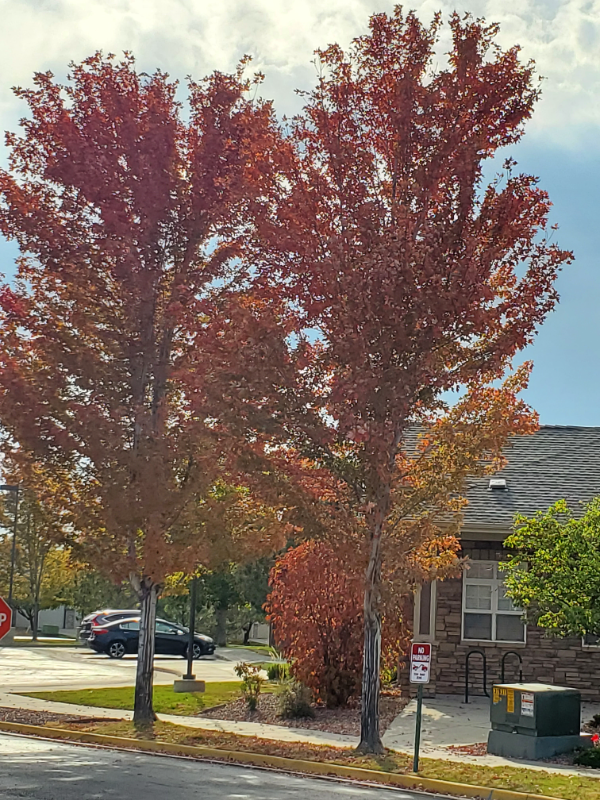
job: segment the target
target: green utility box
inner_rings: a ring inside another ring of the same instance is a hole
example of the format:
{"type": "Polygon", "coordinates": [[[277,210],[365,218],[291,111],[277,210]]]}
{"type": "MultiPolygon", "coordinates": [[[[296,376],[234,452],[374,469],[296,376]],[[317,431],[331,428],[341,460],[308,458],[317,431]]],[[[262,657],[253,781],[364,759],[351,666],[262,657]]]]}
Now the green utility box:
{"type": "Polygon", "coordinates": [[[45,635],[58,635],[59,633],[59,626],[51,625],[43,625],[42,628],[42,634],[45,635]]]}
{"type": "Polygon", "coordinates": [[[488,740],[488,752],[497,755],[537,760],[591,745],[590,738],[580,735],[581,711],[581,696],[579,690],[538,683],[494,684],[491,705],[491,718],[492,728],[488,740]]]}

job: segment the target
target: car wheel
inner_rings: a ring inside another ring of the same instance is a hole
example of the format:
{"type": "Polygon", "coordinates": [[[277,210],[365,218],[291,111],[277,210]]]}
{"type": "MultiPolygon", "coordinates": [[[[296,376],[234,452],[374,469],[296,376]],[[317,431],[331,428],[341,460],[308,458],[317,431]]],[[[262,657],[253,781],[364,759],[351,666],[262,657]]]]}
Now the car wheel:
{"type": "Polygon", "coordinates": [[[126,650],[124,643],[120,641],[115,641],[110,644],[107,650],[108,656],[113,659],[120,659],[124,657],[126,650]]]}
{"type": "MultiPolygon", "coordinates": [[[[204,654],[204,650],[198,643],[194,643],[193,648],[193,660],[197,660],[204,654]]],[[[184,657],[187,658],[188,656],[189,648],[186,648],[184,657]]]]}

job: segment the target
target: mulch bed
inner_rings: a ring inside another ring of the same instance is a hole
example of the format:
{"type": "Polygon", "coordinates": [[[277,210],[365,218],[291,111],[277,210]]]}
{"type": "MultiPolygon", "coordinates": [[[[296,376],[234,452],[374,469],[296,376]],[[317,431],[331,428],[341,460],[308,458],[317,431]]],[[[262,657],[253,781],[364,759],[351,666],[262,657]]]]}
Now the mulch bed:
{"type": "MultiPolygon", "coordinates": [[[[201,712],[198,716],[230,721],[245,721],[269,724],[355,736],[360,735],[360,707],[356,705],[352,707],[329,709],[314,705],[315,718],[287,720],[279,717],[279,699],[276,694],[260,694],[257,710],[253,712],[248,710],[245,700],[241,698],[219,707],[201,712]]],[[[380,702],[380,730],[382,735],[408,702],[408,698],[397,694],[382,695],[380,702]]]]}

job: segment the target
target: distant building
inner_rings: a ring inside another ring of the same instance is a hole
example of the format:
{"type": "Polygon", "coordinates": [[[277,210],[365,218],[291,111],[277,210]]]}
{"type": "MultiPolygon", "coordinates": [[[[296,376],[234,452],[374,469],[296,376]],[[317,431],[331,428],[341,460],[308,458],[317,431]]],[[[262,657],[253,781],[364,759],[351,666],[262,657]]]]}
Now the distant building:
{"type": "MultiPolygon", "coordinates": [[[[75,636],[76,634],[80,619],[74,609],[64,606],[60,606],[54,609],[47,609],[39,611],[38,624],[38,631],[40,635],[43,635],[44,626],[48,629],[48,633],[58,634],[64,636],[75,636]]],[[[22,614],[17,614],[15,624],[17,629],[25,629],[29,630],[29,621],[22,614]]]]}

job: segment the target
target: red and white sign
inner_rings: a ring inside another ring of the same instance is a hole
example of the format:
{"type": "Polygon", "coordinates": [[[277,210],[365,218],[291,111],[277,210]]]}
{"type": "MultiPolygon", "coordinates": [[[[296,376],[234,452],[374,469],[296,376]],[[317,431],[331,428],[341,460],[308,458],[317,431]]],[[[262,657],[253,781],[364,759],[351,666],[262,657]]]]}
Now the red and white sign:
{"type": "Polygon", "coordinates": [[[421,683],[425,684],[430,682],[431,668],[432,646],[430,643],[413,643],[411,647],[410,670],[410,683],[421,683]]]}
{"type": "Polygon", "coordinates": [[[521,692],[521,716],[534,717],[534,710],[535,694],[527,692],[521,692]]]}
{"type": "Polygon", "coordinates": [[[0,596],[0,640],[10,631],[12,618],[12,614],[10,606],[0,596]]]}

